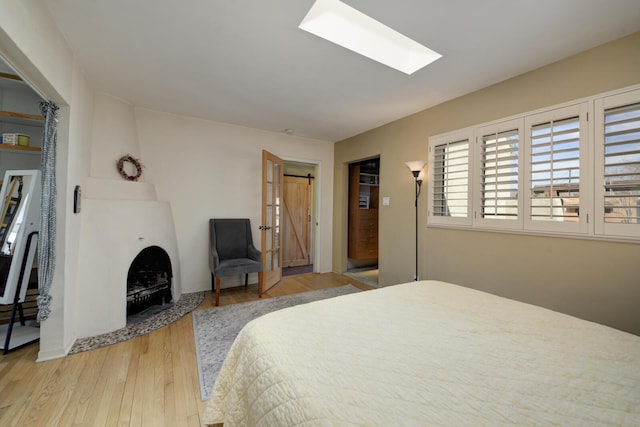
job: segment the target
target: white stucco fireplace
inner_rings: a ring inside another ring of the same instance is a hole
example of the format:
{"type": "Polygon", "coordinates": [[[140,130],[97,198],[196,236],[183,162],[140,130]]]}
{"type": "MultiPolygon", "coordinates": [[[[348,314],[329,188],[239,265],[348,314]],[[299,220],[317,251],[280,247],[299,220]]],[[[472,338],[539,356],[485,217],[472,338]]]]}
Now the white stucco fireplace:
{"type": "Polygon", "coordinates": [[[78,288],[73,302],[75,317],[75,338],[90,337],[114,331],[126,326],[127,308],[127,276],[129,268],[138,254],[147,247],[156,246],[165,251],[170,260],[172,272],[171,293],[174,302],[179,300],[182,294],[178,251],[173,217],[170,203],[158,200],[154,184],[144,182],[144,173],[139,182],[128,181],[119,176],[115,164],[121,156],[129,154],[137,158],[141,157],[138,141],[134,110],[128,103],[106,95],[96,95],[94,116],[100,116],[100,120],[94,120],[90,176],[83,185],[82,191],[80,244],[77,270],[78,288]]]}
{"type": "Polygon", "coordinates": [[[170,258],[173,272],[172,293],[175,302],[181,295],[178,253],[172,213],[169,204],[155,199],[155,191],[152,185],[144,183],[123,182],[91,179],[88,184],[82,204],[83,224],[82,222],[80,263],[78,267],[79,289],[77,294],[78,338],[93,336],[113,331],[126,326],[126,287],[128,270],[135,257],[145,248],[151,246],[157,246],[165,250],[170,258]],[[124,189],[131,190],[135,187],[138,191],[128,191],[124,194],[117,191],[121,184],[125,184],[124,189]],[[137,197],[129,200],[124,196],[137,197]]]}

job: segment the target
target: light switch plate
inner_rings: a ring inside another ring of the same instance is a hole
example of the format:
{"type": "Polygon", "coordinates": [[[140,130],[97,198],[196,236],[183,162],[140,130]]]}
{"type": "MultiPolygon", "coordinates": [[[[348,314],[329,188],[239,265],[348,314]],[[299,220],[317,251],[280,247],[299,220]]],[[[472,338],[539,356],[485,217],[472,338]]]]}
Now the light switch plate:
{"type": "Polygon", "coordinates": [[[383,197],[383,206],[389,206],[390,204],[390,197],[383,197]]]}

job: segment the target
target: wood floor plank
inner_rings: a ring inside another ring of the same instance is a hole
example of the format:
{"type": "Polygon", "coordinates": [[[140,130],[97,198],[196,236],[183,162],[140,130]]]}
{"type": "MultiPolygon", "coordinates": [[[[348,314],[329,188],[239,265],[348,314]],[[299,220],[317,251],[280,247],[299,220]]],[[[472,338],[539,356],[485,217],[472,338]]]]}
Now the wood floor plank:
{"type": "Polygon", "coordinates": [[[56,380],[59,375],[59,367],[62,362],[57,360],[57,362],[43,366],[34,365],[30,364],[26,374],[23,372],[18,373],[8,387],[3,397],[13,402],[10,409],[3,414],[3,419],[0,420],[0,425],[13,426],[17,426],[38,425],[29,419],[40,407],[46,396],[53,396],[52,385],[56,380]]]}
{"type": "Polygon", "coordinates": [[[19,391],[15,386],[15,384],[19,384],[24,380],[25,374],[32,368],[32,363],[26,359],[13,358],[13,360],[7,362],[8,368],[4,369],[4,373],[0,378],[0,407],[10,406],[15,398],[12,399],[12,395],[19,391]]]}
{"type": "Polygon", "coordinates": [[[75,403],[73,406],[73,410],[68,419],[72,419],[74,424],[82,425],[92,421],[85,417],[90,406],[97,403],[92,400],[94,397],[94,391],[99,380],[99,376],[103,374],[103,369],[108,352],[107,348],[101,348],[93,352],[89,352],[89,358],[80,374],[82,379],[79,383],[72,398],[75,403]]]}
{"type": "Polygon", "coordinates": [[[148,334],[142,337],[143,344],[141,352],[137,358],[136,376],[133,390],[131,411],[130,412],[129,425],[133,427],[138,426],[142,426],[142,416],[144,400],[144,396],[145,378],[148,374],[145,368],[146,357],[148,349],[148,334]]]}
{"type": "Polygon", "coordinates": [[[180,326],[181,330],[180,337],[181,360],[183,364],[183,372],[185,376],[185,390],[196,390],[196,393],[185,393],[183,401],[188,417],[199,414],[200,410],[199,404],[200,400],[199,383],[197,372],[195,352],[195,340],[190,338],[194,336],[192,324],[193,320],[192,315],[188,315],[192,322],[183,322],[180,326]]]}
{"type": "Polygon", "coordinates": [[[134,352],[135,345],[132,341],[118,344],[111,346],[118,355],[117,370],[113,373],[115,379],[109,402],[105,399],[102,403],[100,414],[106,411],[106,417],[103,426],[116,426],[118,422],[129,371],[134,352]]]}
{"type": "Polygon", "coordinates": [[[131,426],[131,416],[135,393],[136,385],[138,377],[137,372],[139,364],[139,357],[143,344],[143,340],[139,337],[126,343],[131,347],[132,356],[129,359],[129,364],[123,392],[120,401],[120,405],[118,413],[118,421],[117,425],[121,427],[131,426]]]}
{"type": "Polygon", "coordinates": [[[122,351],[124,346],[113,345],[106,349],[107,353],[105,363],[102,369],[103,372],[110,372],[114,374],[110,375],[101,375],[96,386],[93,393],[92,400],[98,403],[89,407],[85,415],[85,420],[93,420],[91,425],[98,426],[105,426],[109,425],[107,422],[111,408],[114,403],[114,397],[123,390],[124,384],[119,375],[123,364],[128,365],[128,355],[126,351],[122,351]]]}
{"type": "MultiPolygon", "coordinates": [[[[170,345],[173,350],[172,366],[173,366],[174,391],[175,409],[175,415],[177,420],[186,420],[188,417],[187,410],[186,397],[192,389],[187,387],[188,383],[184,371],[184,365],[182,361],[182,351],[180,351],[180,339],[181,329],[177,325],[173,323],[172,328],[176,332],[171,335],[171,340],[170,345]]],[[[185,322],[178,322],[181,324],[185,322]]],[[[188,316],[191,317],[190,313],[188,316]]]]}
{"type": "Polygon", "coordinates": [[[167,337],[163,343],[163,352],[162,367],[164,374],[163,395],[164,421],[166,426],[172,426],[177,425],[177,416],[175,381],[174,361],[175,355],[175,350],[172,346],[172,336],[175,335],[175,323],[166,328],[167,337]]]}
{"type": "MultiPolygon", "coordinates": [[[[33,385],[31,398],[29,407],[25,411],[23,415],[18,419],[15,425],[24,426],[39,426],[44,425],[51,420],[60,420],[65,403],[70,393],[68,390],[74,387],[68,383],[63,387],[63,383],[62,378],[70,374],[74,374],[74,369],[78,369],[79,364],[68,365],[63,362],[59,366],[54,369],[46,376],[41,372],[33,372],[35,378],[40,378],[39,383],[33,385]],[[47,414],[44,420],[42,414],[47,414]]],[[[50,364],[50,368],[54,366],[50,364]]]]}
{"type": "Polygon", "coordinates": [[[164,390],[165,374],[163,367],[164,356],[163,351],[165,350],[163,343],[168,328],[164,327],[149,334],[149,350],[146,356],[146,360],[145,364],[146,372],[145,390],[144,394],[146,402],[143,406],[143,425],[148,425],[161,427],[165,426],[164,390]]]}
{"type": "MultiPolygon", "coordinates": [[[[0,426],[123,426],[201,426],[200,418],[207,403],[201,401],[193,329],[193,316],[190,313],[172,324],[143,336],[110,346],[36,364],[38,346],[33,344],[0,357],[0,426]]],[[[331,273],[323,274],[310,273],[296,276],[288,276],[263,295],[263,299],[340,286],[350,283],[362,289],[371,288],[347,277],[331,273]]],[[[220,304],[225,305],[259,300],[256,285],[222,290],[220,304]]],[[[204,301],[198,309],[213,308],[213,293],[207,292],[204,301]]]]}

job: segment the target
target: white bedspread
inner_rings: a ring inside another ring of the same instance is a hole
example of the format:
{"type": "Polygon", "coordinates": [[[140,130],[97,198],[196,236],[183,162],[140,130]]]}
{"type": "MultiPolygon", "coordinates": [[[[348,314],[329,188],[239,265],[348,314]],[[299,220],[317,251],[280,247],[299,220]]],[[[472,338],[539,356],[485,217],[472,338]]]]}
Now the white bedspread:
{"type": "Polygon", "coordinates": [[[446,425],[450,426],[593,425],[640,426],[640,337],[548,310],[442,282],[421,281],[315,302],[271,313],[249,323],[239,334],[221,370],[207,406],[204,421],[232,426],[313,426],[380,425],[409,426],[446,425]]]}

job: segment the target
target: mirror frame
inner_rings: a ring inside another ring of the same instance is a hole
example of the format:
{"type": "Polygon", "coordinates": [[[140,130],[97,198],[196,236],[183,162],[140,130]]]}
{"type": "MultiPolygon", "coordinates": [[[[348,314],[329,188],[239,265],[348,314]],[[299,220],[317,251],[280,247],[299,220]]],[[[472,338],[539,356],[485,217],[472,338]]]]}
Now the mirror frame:
{"type": "Polygon", "coordinates": [[[25,273],[21,282],[19,302],[23,302],[25,298],[36,251],[38,239],[34,238],[29,247],[29,251],[26,255],[27,239],[31,232],[39,232],[40,220],[41,186],[39,170],[6,170],[0,193],[0,213],[5,211],[5,201],[10,184],[11,177],[18,176],[27,176],[32,177],[23,189],[23,194],[28,194],[23,206],[17,209],[24,209],[24,215],[22,225],[17,231],[15,244],[6,281],[4,293],[0,297],[0,304],[14,304],[22,263],[26,256],[25,273]]]}

